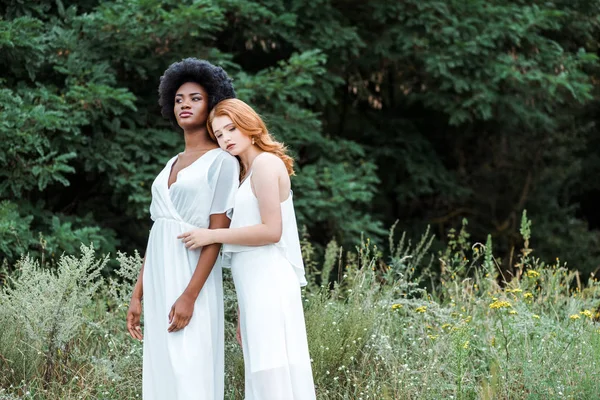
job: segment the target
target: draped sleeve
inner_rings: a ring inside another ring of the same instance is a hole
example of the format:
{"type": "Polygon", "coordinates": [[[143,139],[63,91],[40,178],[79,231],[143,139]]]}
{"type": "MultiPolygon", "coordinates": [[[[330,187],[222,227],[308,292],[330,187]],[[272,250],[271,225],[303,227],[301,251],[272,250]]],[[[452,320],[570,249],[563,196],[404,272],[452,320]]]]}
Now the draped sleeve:
{"type": "Polygon", "coordinates": [[[239,183],[239,176],[240,168],[238,160],[228,153],[224,152],[218,156],[221,158],[212,164],[208,175],[210,187],[214,190],[209,215],[225,213],[231,219],[235,200],[235,196],[239,183]]]}

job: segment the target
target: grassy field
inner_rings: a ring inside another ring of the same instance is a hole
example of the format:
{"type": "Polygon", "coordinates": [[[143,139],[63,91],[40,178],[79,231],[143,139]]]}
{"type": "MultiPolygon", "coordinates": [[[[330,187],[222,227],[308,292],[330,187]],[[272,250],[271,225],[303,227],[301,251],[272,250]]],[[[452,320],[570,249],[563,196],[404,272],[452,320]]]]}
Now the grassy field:
{"type": "MultiPolygon", "coordinates": [[[[380,251],[367,240],[353,252],[345,252],[331,242],[322,260],[315,260],[311,246],[305,242],[304,253],[311,282],[304,292],[306,320],[318,399],[600,399],[600,325],[596,322],[600,290],[594,277],[584,286],[576,272],[570,271],[557,259],[548,264],[536,259],[529,246],[529,223],[524,217],[521,230],[526,245],[515,259],[514,276],[500,276],[490,239],[485,243],[471,243],[465,230],[450,233],[448,249],[434,255],[429,249],[431,238],[427,233],[414,246],[402,238],[397,242],[390,236],[389,257],[382,258],[380,251]],[[322,277],[340,272],[335,285],[321,285],[322,277]]],[[[141,399],[142,345],[127,336],[124,323],[131,283],[141,263],[139,256],[119,255],[118,277],[106,279],[100,273],[108,259],[98,259],[91,248],[83,247],[79,256],[64,256],[52,271],[25,257],[6,282],[0,296],[0,399],[141,399]]],[[[234,338],[235,297],[230,276],[226,272],[226,399],[243,399],[243,359],[234,338]]]]}

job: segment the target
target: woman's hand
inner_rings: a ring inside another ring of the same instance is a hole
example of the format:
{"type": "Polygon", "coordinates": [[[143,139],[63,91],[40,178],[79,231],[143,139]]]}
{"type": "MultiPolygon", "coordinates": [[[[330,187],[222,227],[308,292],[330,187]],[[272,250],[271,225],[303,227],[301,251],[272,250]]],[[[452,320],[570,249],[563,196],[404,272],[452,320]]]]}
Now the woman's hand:
{"type": "Polygon", "coordinates": [[[126,320],[127,322],[127,328],[132,338],[139,340],[143,340],[143,336],[140,324],[140,321],[142,309],[141,299],[137,297],[132,297],[129,307],[126,320]]]}
{"type": "Polygon", "coordinates": [[[194,230],[186,232],[176,237],[183,240],[182,241],[188,249],[193,250],[215,243],[214,236],[213,232],[209,229],[199,228],[194,230]]]}
{"type": "Polygon", "coordinates": [[[182,294],[177,300],[172,307],[168,317],[170,326],[168,328],[168,332],[176,332],[186,327],[189,323],[192,317],[194,309],[195,301],[190,295],[182,294]]]}

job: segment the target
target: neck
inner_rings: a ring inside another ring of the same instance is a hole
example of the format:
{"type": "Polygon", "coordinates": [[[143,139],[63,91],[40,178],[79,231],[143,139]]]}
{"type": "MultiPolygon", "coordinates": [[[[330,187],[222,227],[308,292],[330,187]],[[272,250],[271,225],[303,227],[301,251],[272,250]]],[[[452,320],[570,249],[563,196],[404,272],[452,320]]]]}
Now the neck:
{"type": "Polygon", "coordinates": [[[263,152],[261,149],[254,145],[251,145],[247,150],[242,153],[238,155],[242,164],[245,168],[246,171],[249,172],[251,166],[255,158],[263,152]]]}
{"type": "Polygon", "coordinates": [[[192,151],[205,150],[215,148],[219,146],[211,140],[208,133],[206,127],[199,127],[201,128],[185,130],[184,131],[185,151],[192,151]]]}

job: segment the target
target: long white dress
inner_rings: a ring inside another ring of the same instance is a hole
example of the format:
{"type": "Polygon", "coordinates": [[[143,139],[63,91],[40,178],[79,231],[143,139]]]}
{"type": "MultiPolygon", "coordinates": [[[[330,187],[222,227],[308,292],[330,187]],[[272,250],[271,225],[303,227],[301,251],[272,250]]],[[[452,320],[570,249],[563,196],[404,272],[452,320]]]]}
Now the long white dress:
{"type": "MultiPolygon", "coordinates": [[[[312,400],[316,398],[310,361],[300,289],[306,282],[291,192],[289,196],[281,205],[282,219],[282,238],[277,244],[260,246],[223,245],[223,252],[229,256],[240,310],[240,324],[245,370],[245,400],[312,400]]],[[[261,224],[258,202],[251,188],[250,173],[237,191],[231,224],[232,228],[261,224]]]]}
{"type": "Polygon", "coordinates": [[[175,183],[168,187],[168,179],[176,157],[172,158],[156,178],[152,186],[151,218],[154,222],[150,234],[147,248],[143,278],[144,301],[143,400],[218,400],[224,398],[224,329],[222,272],[220,262],[216,263],[196,301],[193,315],[188,326],[178,332],[168,333],[168,316],[172,306],[188,285],[198,262],[201,249],[189,251],[177,236],[196,227],[209,228],[210,215],[229,212],[233,206],[235,193],[239,184],[239,163],[234,157],[218,148],[207,152],[192,164],[179,172],[175,183]]]}

